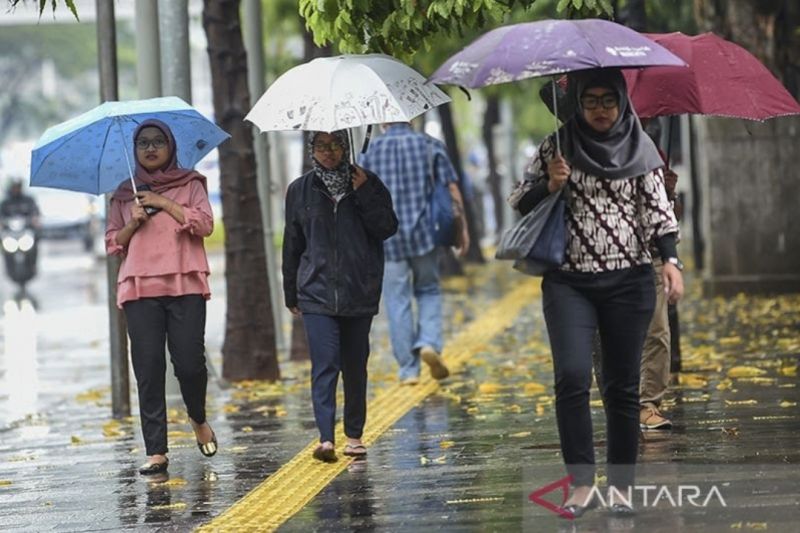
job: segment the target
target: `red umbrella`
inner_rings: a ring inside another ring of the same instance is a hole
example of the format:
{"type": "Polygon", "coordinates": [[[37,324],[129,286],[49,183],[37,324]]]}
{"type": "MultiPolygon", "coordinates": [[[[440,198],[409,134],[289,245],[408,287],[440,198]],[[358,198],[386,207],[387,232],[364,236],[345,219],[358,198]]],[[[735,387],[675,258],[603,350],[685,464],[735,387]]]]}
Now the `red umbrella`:
{"type": "Polygon", "coordinates": [[[745,49],[712,33],[690,36],[677,32],[665,34],[644,34],[688,63],[689,67],[651,67],[644,69],[625,69],[624,73],[636,114],[643,118],[689,113],[761,120],[788,115],[800,114],[800,105],[762,63],[745,49]]]}

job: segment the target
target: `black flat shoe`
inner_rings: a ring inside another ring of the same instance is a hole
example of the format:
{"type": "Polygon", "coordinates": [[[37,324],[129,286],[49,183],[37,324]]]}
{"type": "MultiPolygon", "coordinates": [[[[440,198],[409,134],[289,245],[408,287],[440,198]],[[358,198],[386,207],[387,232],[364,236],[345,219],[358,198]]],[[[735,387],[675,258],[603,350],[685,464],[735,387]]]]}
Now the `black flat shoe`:
{"type": "Polygon", "coordinates": [[[636,513],[634,509],[630,506],[625,504],[617,503],[613,503],[608,509],[609,514],[620,517],[634,516],[636,513]]]}
{"type": "Polygon", "coordinates": [[[139,473],[142,475],[151,475],[160,474],[166,472],[168,468],[169,461],[167,458],[164,462],[158,463],[146,463],[139,468],[139,473]]]}
{"type": "Polygon", "coordinates": [[[586,512],[595,508],[599,505],[599,499],[595,496],[590,500],[588,504],[584,506],[573,504],[566,506],[562,509],[571,514],[571,517],[562,515],[560,515],[564,518],[570,518],[574,519],[583,516],[586,512]]]}
{"type": "Polygon", "coordinates": [[[212,457],[217,453],[218,449],[218,444],[217,439],[215,434],[212,429],[212,440],[204,444],[197,442],[197,445],[202,454],[207,457],[212,457]]]}

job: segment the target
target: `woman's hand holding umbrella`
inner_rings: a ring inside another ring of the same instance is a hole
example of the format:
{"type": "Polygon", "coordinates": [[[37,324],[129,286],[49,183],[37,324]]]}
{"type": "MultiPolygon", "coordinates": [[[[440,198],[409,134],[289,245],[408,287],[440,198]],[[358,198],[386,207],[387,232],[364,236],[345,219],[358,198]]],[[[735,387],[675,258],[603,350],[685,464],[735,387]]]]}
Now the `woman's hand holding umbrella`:
{"type": "Polygon", "coordinates": [[[352,181],[353,189],[356,190],[366,182],[368,178],[366,174],[362,168],[356,165],[352,165],[352,181]]]}
{"type": "Polygon", "coordinates": [[[561,154],[558,154],[548,162],[548,173],[549,177],[548,186],[548,190],[550,193],[554,193],[562,189],[566,183],[571,171],[571,168],[561,154]]]}

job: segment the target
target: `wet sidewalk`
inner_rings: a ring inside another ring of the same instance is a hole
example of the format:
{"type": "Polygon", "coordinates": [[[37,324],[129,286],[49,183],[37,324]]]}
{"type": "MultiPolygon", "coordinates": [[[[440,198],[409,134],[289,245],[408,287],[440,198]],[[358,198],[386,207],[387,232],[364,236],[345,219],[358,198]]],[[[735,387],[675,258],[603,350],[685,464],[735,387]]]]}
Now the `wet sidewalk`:
{"type": "MultiPolygon", "coordinates": [[[[745,530],[796,531],[800,520],[800,464],[797,368],[800,349],[800,297],[705,299],[692,290],[681,307],[684,370],[670,393],[666,411],[676,425],[671,432],[646,432],[640,446],[640,462],[650,466],[667,465],[684,480],[693,472],[705,483],[718,481],[727,505],[672,507],[663,497],[659,508],[643,509],[635,519],[619,521],[597,511],[573,523],[527,500],[529,493],[563,476],[553,407],[551,366],[536,280],[515,274],[503,263],[471,269],[468,277],[449,280],[446,287],[447,337],[465,363],[442,386],[397,387],[384,316],[375,321],[370,367],[371,401],[367,430],[375,436],[367,460],[327,467],[342,470],[313,497],[286,495],[298,512],[276,522],[286,531],[381,530],[386,531],[616,531],[745,530]],[[495,308],[500,298],[515,302],[504,315],[495,308]]],[[[168,478],[148,482],[135,472],[143,457],[138,420],[111,421],[108,390],[88,387],[54,407],[17,422],[0,433],[0,531],[188,530],[205,525],[211,530],[250,530],[275,524],[275,516],[288,514],[276,498],[239,500],[280,469],[290,487],[317,484],[320,470],[307,470],[296,455],[315,439],[306,365],[283,365],[284,380],[280,384],[246,383],[222,390],[216,382],[209,387],[209,418],[220,440],[221,452],[211,460],[201,457],[179,403],[170,410],[170,472],[168,478]]],[[[603,462],[605,439],[602,404],[592,393],[598,463],[603,462]]]]}

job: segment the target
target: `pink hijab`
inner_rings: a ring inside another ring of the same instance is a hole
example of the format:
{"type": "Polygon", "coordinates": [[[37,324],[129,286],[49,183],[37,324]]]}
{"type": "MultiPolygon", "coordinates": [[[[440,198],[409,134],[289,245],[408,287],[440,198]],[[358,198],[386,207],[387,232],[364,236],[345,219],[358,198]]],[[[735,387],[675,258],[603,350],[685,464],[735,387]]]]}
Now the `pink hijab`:
{"type": "MultiPolygon", "coordinates": [[[[178,167],[176,144],[174,137],[169,127],[161,121],[154,119],[149,119],[142,122],[137,128],[133,136],[135,169],[134,178],[137,184],[148,184],[153,192],[160,194],[168,189],[182,186],[195,179],[200,181],[203,186],[207,191],[206,177],[191,169],[185,169],[178,167]],[[167,139],[170,157],[163,167],[151,173],[146,170],[139,162],[136,152],[135,143],[142,129],[147,127],[154,127],[162,131],[167,139]]],[[[118,187],[112,198],[124,202],[132,200],[134,197],[132,185],[129,180],[125,180],[118,187]]]]}

